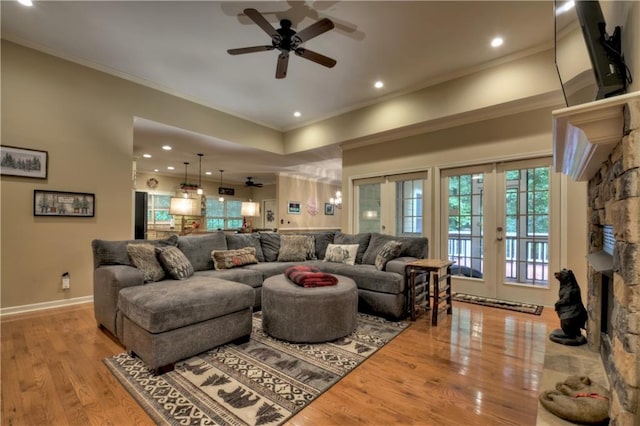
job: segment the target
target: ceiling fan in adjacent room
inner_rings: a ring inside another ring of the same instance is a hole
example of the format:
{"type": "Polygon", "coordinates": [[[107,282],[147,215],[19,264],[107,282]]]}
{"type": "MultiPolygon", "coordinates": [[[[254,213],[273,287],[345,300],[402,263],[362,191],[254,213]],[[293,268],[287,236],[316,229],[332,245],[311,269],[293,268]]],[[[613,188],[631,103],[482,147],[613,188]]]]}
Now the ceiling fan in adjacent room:
{"type": "Polygon", "coordinates": [[[250,177],[247,177],[247,181],[245,182],[245,186],[248,187],[255,187],[260,188],[264,185],[261,183],[256,183],[251,180],[254,178],[250,177]]]}
{"type": "Polygon", "coordinates": [[[280,53],[278,57],[275,78],[281,79],[286,77],[289,58],[289,54],[292,50],[296,55],[329,68],[335,66],[336,60],[302,47],[300,45],[313,38],[321,34],[334,28],[334,23],[325,17],[304,29],[297,32],[291,28],[292,22],[287,19],[281,19],[280,24],[281,28],[276,30],[267,20],[262,14],[255,9],[249,8],[244,10],[245,14],[271,37],[272,41],[272,45],[266,45],[232,49],[227,50],[229,54],[234,55],[279,49],[280,53]]]}

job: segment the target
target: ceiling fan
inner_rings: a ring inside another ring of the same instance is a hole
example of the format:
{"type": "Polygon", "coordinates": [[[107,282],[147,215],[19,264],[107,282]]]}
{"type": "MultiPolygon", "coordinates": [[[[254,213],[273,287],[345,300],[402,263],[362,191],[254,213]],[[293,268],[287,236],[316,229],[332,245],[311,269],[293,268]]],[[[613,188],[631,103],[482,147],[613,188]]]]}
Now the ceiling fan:
{"type": "Polygon", "coordinates": [[[245,186],[248,187],[256,187],[260,188],[264,185],[261,183],[256,183],[252,181],[252,177],[247,177],[247,181],[245,182],[245,186]]]}
{"type": "Polygon", "coordinates": [[[291,28],[292,22],[286,18],[280,21],[281,28],[276,30],[266,19],[262,14],[255,9],[249,8],[244,10],[245,14],[271,37],[272,41],[272,45],[257,46],[233,49],[228,50],[228,54],[235,55],[278,49],[280,52],[278,58],[275,77],[281,79],[286,77],[289,58],[289,54],[292,50],[296,55],[324,66],[331,68],[336,65],[336,60],[302,47],[300,45],[313,38],[321,34],[334,28],[333,22],[326,18],[320,20],[302,30],[297,32],[291,28]]]}

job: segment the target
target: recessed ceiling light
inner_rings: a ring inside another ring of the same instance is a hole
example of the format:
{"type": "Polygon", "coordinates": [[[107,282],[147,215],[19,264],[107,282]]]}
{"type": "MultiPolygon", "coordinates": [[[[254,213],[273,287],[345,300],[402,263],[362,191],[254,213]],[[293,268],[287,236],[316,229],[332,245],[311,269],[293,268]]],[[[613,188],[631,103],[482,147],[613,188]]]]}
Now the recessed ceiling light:
{"type": "Polygon", "coordinates": [[[299,117],[301,116],[301,112],[297,111],[296,111],[293,113],[294,117],[299,117]]]}
{"type": "Polygon", "coordinates": [[[175,167],[172,166],[168,166],[167,169],[170,170],[175,170],[175,167]]]}
{"type": "Polygon", "coordinates": [[[168,145],[166,145],[162,146],[163,151],[164,150],[167,150],[168,151],[172,149],[172,147],[168,145]]]}
{"type": "Polygon", "coordinates": [[[154,169],[154,172],[159,172],[159,169],[154,169]]]}
{"type": "Polygon", "coordinates": [[[24,6],[28,6],[29,7],[33,6],[33,4],[32,0],[18,0],[18,2],[24,6]]]}
{"type": "Polygon", "coordinates": [[[145,153],[144,155],[143,153],[143,157],[146,158],[152,158],[152,155],[150,154],[145,153]]]}
{"type": "Polygon", "coordinates": [[[381,81],[377,81],[374,83],[374,87],[378,89],[382,88],[384,87],[384,83],[381,81]]]}
{"type": "Polygon", "coordinates": [[[491,42],[491,46],[494,47],[498,47],[502,45],[504,41],[503,40],[501,37],[495,37],[491,42]]]}
{"type": "Polygon", "coordinates": [[[566,12],[575,6],[575,1],[571,0],[557,7],[555,14],[560,15],[566,12]]]}
{"type": "Polygon", "coordinates": [[[212,175],[212,172],[208,171],[204,173],[207,175],[212,175]]]}

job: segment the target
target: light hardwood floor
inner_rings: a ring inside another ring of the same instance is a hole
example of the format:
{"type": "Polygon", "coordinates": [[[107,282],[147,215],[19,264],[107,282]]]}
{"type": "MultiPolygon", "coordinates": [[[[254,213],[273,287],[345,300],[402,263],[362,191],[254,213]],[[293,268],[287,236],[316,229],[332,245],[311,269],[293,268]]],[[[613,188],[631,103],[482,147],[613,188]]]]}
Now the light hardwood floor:
{"type": "MultiPolygon", "coordinates": [[[[536,423],[537,400],[541,379],[547,334],[560,323],[551,307],[538,316],[454,302],[453,315],[443,315],[437,327],[432,327],[423,314],[408,329],[290,420],[287,425],[532,425],[536,423]]],[[[1,389],[2,425],[152,425],[152,421],[104,366],[101,359],[123,351],[122,347],[96,326],[91,303],[44,311],[6,316],[1,319],[1,389]]]]}

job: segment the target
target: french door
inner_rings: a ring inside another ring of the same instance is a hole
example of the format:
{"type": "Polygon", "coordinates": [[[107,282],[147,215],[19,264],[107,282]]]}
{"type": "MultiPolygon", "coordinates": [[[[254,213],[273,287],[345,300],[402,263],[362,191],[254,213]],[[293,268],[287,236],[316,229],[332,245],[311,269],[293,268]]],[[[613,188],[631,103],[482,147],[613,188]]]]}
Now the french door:
{"type": "Polygon", "coordinates": [[[389,175],[355,180],[354,185],[355,200],[354,207],[354,222],[356,232],[376,232],[390,235],[403,236],[421,236],[427,233],[424,217],[425,208],[424,204],[427,182],[427,171],[415,172],[389,175]]]}
{"type": "Polygon", "coordinates": [[[531,160],[497,163],[443,170],[441,174],[441,198],[442,202],[441,219],[441,253],[447,253],[449,259],[456,262],[453,268],[453,287],[454,291],[501,299],[550,305],[555,298],[549,288],[549,271],[557,269],[558,238],[552,238],[559,216],[558,179],[557,174],[551,172],[551,158],[540,158],[531,160]]]}

